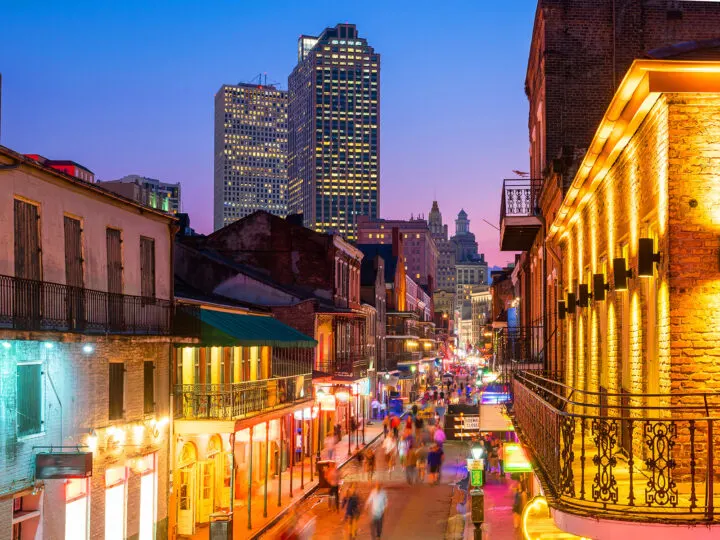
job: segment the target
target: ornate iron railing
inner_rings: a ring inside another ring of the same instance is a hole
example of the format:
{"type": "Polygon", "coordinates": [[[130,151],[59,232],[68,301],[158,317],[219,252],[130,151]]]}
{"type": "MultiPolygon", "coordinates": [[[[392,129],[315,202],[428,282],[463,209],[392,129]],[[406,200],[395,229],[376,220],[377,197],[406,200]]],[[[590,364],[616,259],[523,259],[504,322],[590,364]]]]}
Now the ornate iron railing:
{"type": "Polygon", "coordinates": [[[540,368],[543,366],[544,358],[543,326],[529,326],[527,327],[510,327],[498,329],[493,337],[495,350],[495,370],[499,372],[503,380],[509,382],[513,371],[520,370],[527,370],[540,368]]]}
{"type": "Polygon", "coordinates": [[[50,331],[96,334],[124,334],[167,335],[171,333],[173,317],[173,303],[169,300],[112,293],[49,282],[25,279],[0,274],[0,327],[17,330],[50,331]]]}
{"type": "Polygon", "coordinates": [[[303,375],[283,377],[248,382],[220,384],[183,384],[175,386],[175,397],[176,417],[188,419],[203,419],[226,420],[241,418],[312,399],[312,379],[311,372],[303,375]]]}
{"type": "Polygon", "coordinates": [[[538,199],[542,186],[542,179],[504,179],[501,202],[501,222],[507,216],[531,216],[535,215],[538,204],[538,199]]]}
{"type": "Polygon", "coordinates": [[[514,373],[512,414],[517,431],[522,441],[530,450],[551,505],[560,510],[603,518],[652,522],[718,523],[720,519],[714,512],[720,501],[720,482],[715,475],[715,455],[720,446],[720,436],[715,434],[720,416],[720,394],[617,394],[581,391],[534,373],[518,371],[514,373]]]}

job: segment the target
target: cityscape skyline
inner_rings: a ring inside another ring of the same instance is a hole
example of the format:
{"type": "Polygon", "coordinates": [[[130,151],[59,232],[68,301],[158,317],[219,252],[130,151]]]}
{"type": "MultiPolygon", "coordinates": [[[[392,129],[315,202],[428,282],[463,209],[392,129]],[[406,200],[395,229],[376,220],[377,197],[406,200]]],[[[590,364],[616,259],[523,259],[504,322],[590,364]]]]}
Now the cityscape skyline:
{"type": "Polygon", "coordinates": [[[82,3],[65,6],[51,6],[32,14],[35,23],[31,31],[16,32],[30,12],[20,4],[8,11],[8,29],[0,39],[0,69],[3,73],[3,137],[0,144],[51,158],[70,158],[89,167],[102,180],[123,177],[129,170],[167,182],[181,182],[193,228],[208,234],[213,226],[213,96],[222,84],[250,81],[257,73],[268,72],[268,81],[287,89],[287,78],[297,60],[297,36],[345,21],[353,23],[383,56],[382,103],[381,199],[393,203],[382,206],[379,218],[398,219],[428,209],[435,198],[450,215],[464,208],[471,215],[480,250],[492,264],[504,265],[513,258],[498,251],[496,230],[482,220],[498,223],[497,205],[486,203],[499,200],[498,180],[514,169],[527,170],[526,100],[522,82],[536,3],[526,0],[507,6],[479,6],[467,1],[445,10],[428,3],[423,9],[409,9],[410,3],[387,6],[331,6],[323,2],[298,7],[286,2],[272,8],[276,23],[272,37],[257,22],[271,16],[264,6],[208,6],[190,29],[180,10],[168,12],[159,7],[141,8],[138,3],[99,8],[82,3]],[[84,27],[83,38],[64,33],[60,39],[51,29],[73,24],[84,27]],[[226,19],[238,21],[231,32],[207,31],[226,19]],[[128,30],[151,36],[137,43],[127,40],[128,30]],[[486,196],[469,199],[464,191],[470,186],[486,196]],[[504,45],[500,52],[494,44],[502,38],[504,45]],[[252,54],[232,54],[239,50],[252,50],[252,54]],[[85,47],[88,39],[97,43],[93,48],[85,47]],[[85,84],[76,84],[80,73],[85,84]]]}

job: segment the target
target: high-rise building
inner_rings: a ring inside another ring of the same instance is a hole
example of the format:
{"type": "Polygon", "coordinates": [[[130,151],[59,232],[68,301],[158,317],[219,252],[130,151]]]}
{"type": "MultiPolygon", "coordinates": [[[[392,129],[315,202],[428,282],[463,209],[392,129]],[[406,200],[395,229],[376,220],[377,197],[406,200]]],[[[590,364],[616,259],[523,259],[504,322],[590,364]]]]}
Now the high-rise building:
{"type": "Polygon", "coordinates": [[[258,210],[262,210],[283,217],[287,214],[287,93],[271,85],[261,85],[241,83],[235,85],[223,85],[215,95],[215,161],[214,184],[214,230],[219,229],[258,210]]]}
{"type": "Polygon", "coordinates": [[[455,246],[456,254],[456,262],[477,260],[481,257],[478,254],[478,245],[475,239],[475,235],[470,230],[470,221],[466,212],[462,208],[455,222],[456,226],[456,230],[455,234],[451,239],[455,246]]]}
{"type": "Polygon", "coordinates": [[[450,240],[448,236],[448,226],[442,222],[442,216],[437,201],[433,201],[432,207],[429,216],[428,224],[432,237],[435,242],[438,252],[438,257],[436,277],[436,289],[453,290],[455,283],[455,260],[456,254],[455,246],[450,240]]]}
{"type": "Polygon", "coordinates": [[[357,220],[357,238],[359,244],[384,244],[393,245],[392,230],[397,229],[403,238],[402,247],[407,274],[415,283],[424,286],[431,294],[436,287],[436,280],[438,251],[425,219],[419,217],[408,220],[397,220],[373,219],[367,216],[359,216],[357,220]]]}
{"type": "Polygon", "coordinates": [[[333,28],[326,28],[319,37],[301,36],[298,43],[298,63],[289,77],[288,141],[289,208],[291,213],[302,213],[305,226],[322,232],[335,231],[352,240],[356,239],[356,216],[367,215],[375,219],[379,214],[379,173],[380,57],[352,24],[339,24],[333,28]]]}
{"type": "Polygon", "coordinates": [[[140,203],[175,215],[181,211],[181,188],[179,183],[166,183],[159,180],[133,174],[125,176],[117,180],[101,181],[96,182],[99,186],[140,203]]]}

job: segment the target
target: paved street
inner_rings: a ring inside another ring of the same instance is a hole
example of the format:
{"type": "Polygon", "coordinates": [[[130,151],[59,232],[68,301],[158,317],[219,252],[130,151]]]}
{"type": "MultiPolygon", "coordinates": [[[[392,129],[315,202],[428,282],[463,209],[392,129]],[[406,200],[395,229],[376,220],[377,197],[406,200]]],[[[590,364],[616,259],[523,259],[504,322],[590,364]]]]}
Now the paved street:
{"type": "MultiPolygon", "coordinates": [[[[385,516],[383,537],[390,539],[408,539],[415,538],[440,539],[445,538],[449,528],[449,518],[455,513],[454,506],[451,501],[455,482],[462,478],[464,471],[463,467],[467,452],[466,448],[462,443],[448,442],[445,446],[446,457],[442,471],[441,484],[437,486],[423,485],[408,486],[404,473],[399,467],[393,472],[387,471],[381,449],[378,453],[378,470],[376,477],[386,488],[388,495],[388,509],[385,516]]],[[[299,506],[298,513],[305,518],[314,519],[315,530],[313,538],[342,538],[346,536],[341,512],[337,513],[330,510],[325,494],[315,494],[299,506]]],[[[357,482],[361,499],[365,501],[371,488],[358,462],[354,461],[343,469],[343,478],[345,487],[350,482],[357,482]]],[[[370,538],[370,518],[368,513],[364,511],[359,523],[358,538],[370,538]]],[[[286,523],[286,520],[267,533],[266,538],[273,538],[277,537],[286,523]]]]}

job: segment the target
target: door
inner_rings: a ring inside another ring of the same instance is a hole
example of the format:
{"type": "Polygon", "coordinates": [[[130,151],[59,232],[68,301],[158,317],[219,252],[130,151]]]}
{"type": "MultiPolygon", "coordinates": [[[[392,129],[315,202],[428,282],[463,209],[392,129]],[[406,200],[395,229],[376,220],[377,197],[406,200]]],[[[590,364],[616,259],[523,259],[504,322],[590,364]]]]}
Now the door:
{"type": "Polygon", "coordinates": [[[107,272],[108,310],[108,318],[109,330],[117,332],[124,330],[124,310],[122,294],[123,290],[122,240],[121,234],[120,230],[108,228],[106,232],[107,272]]]}
{"type": "Polygon", "coordinates": [[[66,303],[68,328],[81,331],[85,328],[84,299],[84,267],[82,253],[82,230],[80,220],[65,215],[64,220],[65,260],[65,276],[67,288],[67,298],[66,303]]]}
{"type": "Polygon", "coordinates": [[[196,468],[194,463],[185,466],[179,469],[178,517],[178,534],[185,535],[192,535],[195,531],[195,521],[194,517],[195,511],[195,476],[196,468]]]}
{"type": "Polygon", "coordinates": [[[200,480],[198,503],[197,521],[200,523],[205,523],[209,522],[209,515],[213,513],[214,495],[214,461],[211,459],[199,463],[199,482],[200,480]]]}
{"type": "Polygon", "coordinates": [[[16,279],[14,305],[14,318],[19,329],[40,329],[42,305],[41,290],[42,269],[41,264],[40,219],[38,206],[15,198],[14,205],[14,267],[16,279]]]}

